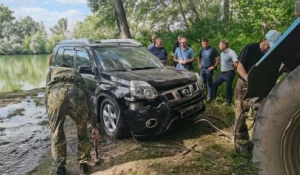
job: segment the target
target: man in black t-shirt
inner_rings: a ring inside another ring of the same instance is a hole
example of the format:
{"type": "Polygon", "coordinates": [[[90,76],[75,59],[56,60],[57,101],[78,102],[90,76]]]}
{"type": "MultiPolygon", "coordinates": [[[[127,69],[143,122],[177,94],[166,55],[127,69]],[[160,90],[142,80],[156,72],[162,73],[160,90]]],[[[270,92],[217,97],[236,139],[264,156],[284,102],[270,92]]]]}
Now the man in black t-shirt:
{"type": "Polygon", "coordinates": [[[265,36],[264,40],[262,42],[258,43],[252,43],[245,46],[238,57],[239,63],[237,67],[237,70],[239,77],[236,84],[235,91],[235,107],[236,121],[235,125],[237,133],[236,133],[238,137],[237,139],[248,141],[249,139],[248,129],[246,123],[245,124],[246,118],[245,114],[239,119],[239,117],[242,112],[243,109],[247,106],[248,102],[248,100],[243,100],[243,98],[247,90],[247,87],[248,73],[250,70],[263,56],[274,44],[279,38],[282,35],[276,30],[270,30],[265,36]]]}

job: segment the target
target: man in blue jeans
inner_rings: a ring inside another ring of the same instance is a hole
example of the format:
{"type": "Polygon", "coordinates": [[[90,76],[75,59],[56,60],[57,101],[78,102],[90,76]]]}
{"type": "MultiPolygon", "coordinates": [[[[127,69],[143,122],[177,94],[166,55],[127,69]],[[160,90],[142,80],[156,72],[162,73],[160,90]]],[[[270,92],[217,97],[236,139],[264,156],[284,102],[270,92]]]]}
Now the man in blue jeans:
{"type": "Polygon", "coordinates": [[[216,49],[210,46],[209,44],[209,40],[207,39],[203,39],[201,43],[202,44],[202,48],[199,53],[199,57],[198,62],[200,71],[200,75],[202,79],[205,86],[206,88],[208,85],[208,94],[207,101],[211,101],[212,99],[212,91],[213,73],[214,69],[216,69],[218,64],[220,60],[220,56],[216,49]]]}
{"type": "Polygon", "coordinates": [[[232,83],[235,76],[235,67],[236,69],[238,63],[237,54],[233,50],[229,48],[229,45],[227,40],[221,40],[219,44],[219,47],[222,52],[221,53],[221,73],[215,81],[213,82],[212,87],[212,98],[215,99],[217,92],[218,87],[224,82],[226,82],[226,104],[229,105],[231,104],[233,93],[232,83]]]}

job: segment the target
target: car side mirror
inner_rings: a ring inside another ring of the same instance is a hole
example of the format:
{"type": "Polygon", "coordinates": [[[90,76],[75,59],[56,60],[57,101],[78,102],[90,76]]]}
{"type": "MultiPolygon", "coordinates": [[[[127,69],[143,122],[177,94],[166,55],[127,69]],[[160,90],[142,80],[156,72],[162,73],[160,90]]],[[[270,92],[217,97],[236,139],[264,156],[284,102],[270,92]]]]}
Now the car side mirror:
{"type": "Polygon", "coordinates": [[[78,69],[79,73],[89,74],[93,74],[92,67],[87,65],[82,65],[84,66],[79,66],[78,69]]]}

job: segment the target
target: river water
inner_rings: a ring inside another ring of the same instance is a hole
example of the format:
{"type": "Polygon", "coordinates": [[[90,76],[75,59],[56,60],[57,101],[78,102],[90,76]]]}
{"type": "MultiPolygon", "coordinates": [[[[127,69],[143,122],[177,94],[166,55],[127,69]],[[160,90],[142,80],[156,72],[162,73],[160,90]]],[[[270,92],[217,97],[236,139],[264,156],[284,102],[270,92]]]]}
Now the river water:
{"type": "MultiPolygon", "coordinates": [[[[25,174],[35,168],[42,157],[50,151],[50,130],[48,125],[39,124],[40,122],[47,121],[47,117],[45,107],[42,105],[37,105],[34,100],[39,99],[43,102],[44,93],[41,93],[33,99],[32,97],[27,97],[18,102],[18,101],[4,105],[4,107],[0,108],[0,175],[20,175],[25,174]],[[10,115],[20,109],[22,112],[12,116],[10,115]]],[[[23,56],[0,56],[0,92],[9,92],[19,90],[29,90],[37,88],[44,87],[45,83],[45,78],[48,71],[48,55],[27,55],[23,56]]],[[[0,103],[3,103],[5,99],[0,98],[0,103]]]]}
{"type": "Polygon", "coordinates": [[[49,70],[48,65],[48,61],[49,55],[11,55],[7,56],[0,56],[0,92],[6,91],[27,90],[45,86],[45,78],[48,71],[49,70]]]}

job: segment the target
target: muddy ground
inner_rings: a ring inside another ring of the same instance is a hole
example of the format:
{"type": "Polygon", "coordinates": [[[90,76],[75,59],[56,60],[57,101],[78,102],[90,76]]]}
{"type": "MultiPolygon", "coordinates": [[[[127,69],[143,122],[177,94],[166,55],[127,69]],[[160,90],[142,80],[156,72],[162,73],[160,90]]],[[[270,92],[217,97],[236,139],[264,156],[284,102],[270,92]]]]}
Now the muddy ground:
{"type": "MultiPolygon", "coordinates": [[[[117,140],[112,139],[101,132],[98,148],[101,161],[101,165],[94,165],[92,160],[90,163],[91,167],[91,174],[100,175],[166,175],[170,174],[189,175],[194,175],[198,174],[205,175],[246,175],[255,174],[255,170],[250,162],[241,166],[237,165],[247,162],[247,159],[241,158],[234,150],[233,141],[226,137],[218,135],[215,130],[205,124],[194,124],[198,119],[204,118],[202,114],[194,118],[183,121],[180,126],[175,127],[170,131],[161,136],[137,142],[132,138],[117,140]]],[[[50,150],[50,133],[42,96],[43,88],[38,90],[9,93],[0,93],[0,170],[1,174],[28,174],[32,175],[55,174],[55,168],[51,166],[52,160],[50,150]],[[13,126],[14,120],[25,121],[13,126]]],[[[78,174],[79,169],[77,159],[77,139],[75,123],[68,117],[65,123],[65,129],[67,140],[67,149],[68,153],[67,170],[69,175],[78,174]]],[[[233,107],[221,106],[217,101],[207,105],[206,115],[215,117],[225,122],[225,124],[215,119],[210,118],[217,126],[231,133],[234,119],[233,107]]],[[[95,156],[94,150],[91,156],[95,156]]]]}

